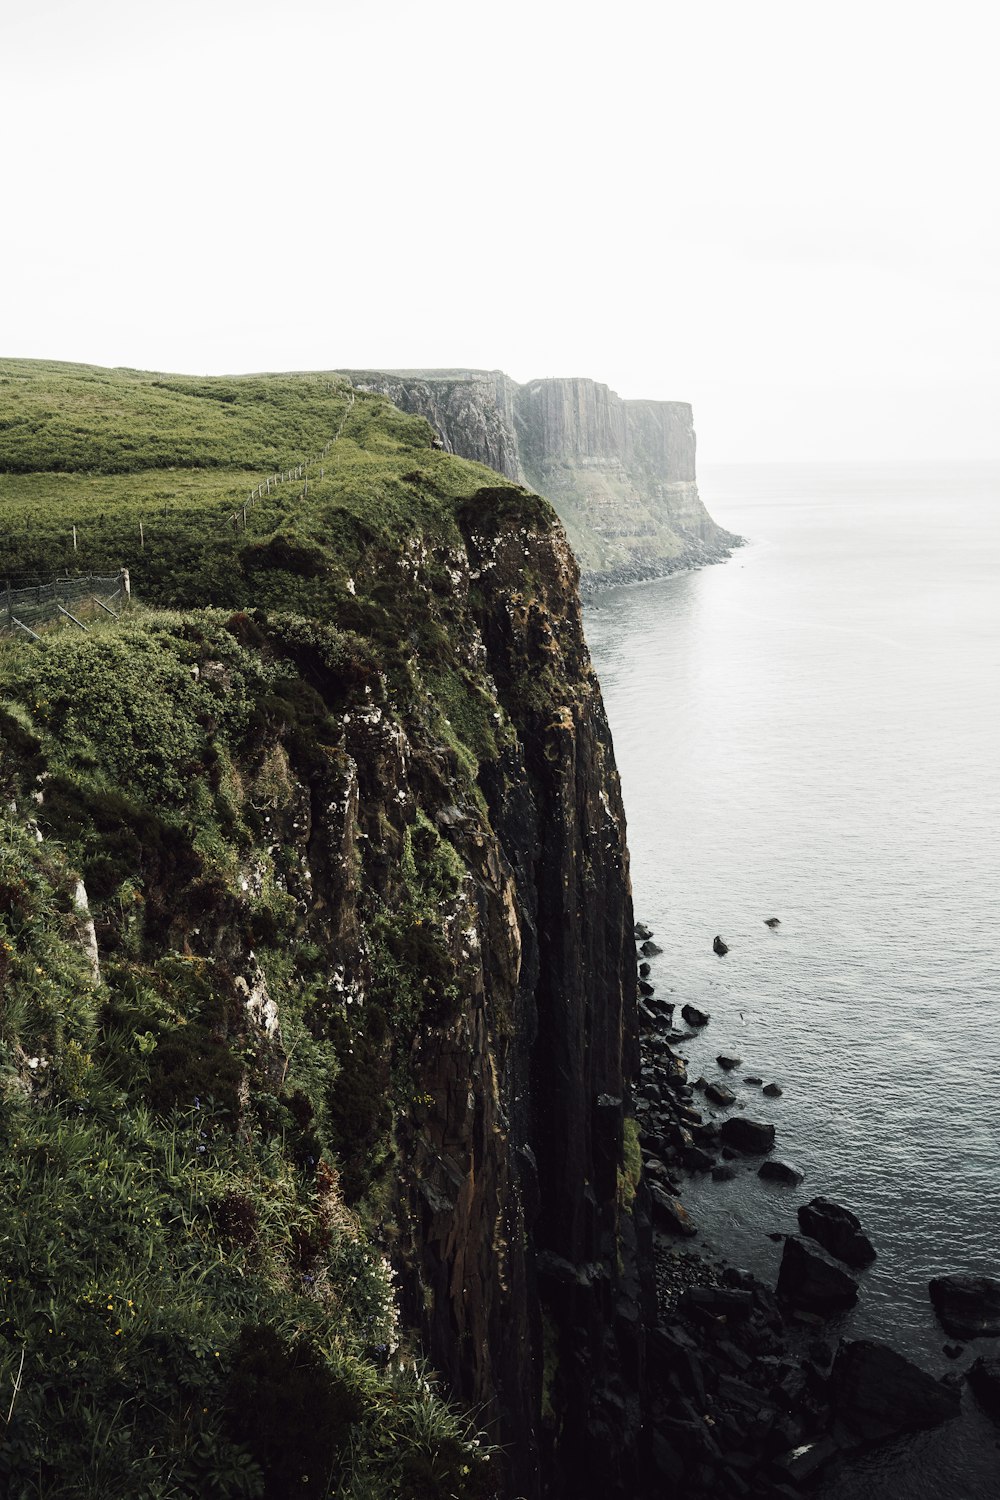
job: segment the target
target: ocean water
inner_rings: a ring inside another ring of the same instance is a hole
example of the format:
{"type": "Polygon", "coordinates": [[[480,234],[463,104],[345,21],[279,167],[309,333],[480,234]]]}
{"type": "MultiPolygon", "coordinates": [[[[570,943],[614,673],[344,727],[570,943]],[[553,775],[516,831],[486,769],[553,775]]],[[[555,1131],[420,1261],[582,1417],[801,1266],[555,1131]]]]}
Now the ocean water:
{"type": "MultiPolygon", "coordinates": [[[[777,1155],[806,1171],[800,1189],[761,1183],[750,1165],[730,1184],[694,1177],[686,1194],[703,1242],[774,1283],[781,1251],[767,1232],[795,1230],[795,1206],[822,1192],[855,1209],[876,1245],[879,1259],[862,1277],[861,1305],[833,1333],[886,1339],[936,1374],[967,1367],[977,1353],[1000,1357],[1000,1340],[977,1340],[952,1364],[926,1294],[929,1278],[948,1271],[1000,1272],[1000,466],[747,466],[708,471],[701,492],[717,521],[751,540],[724,565],[602,595],[586,609],[586,627],[612,727],[628,819],[635,906],[664,949],[651,975],[659,991],[712,1012],[705,1034],[685,1046],[691,1078],[721,1076],[715,1054],[733,1050],[744,1062],[728,1079],[748,1113],[777,1124],[777,1155]],[[783,1087],[776,1101],[739,1081],[749,1073],[783,1087]],[[711,951],[717,933],[731,946],[724,959],[711,951]]],[[[1000,1493],[1000,1434],[965,1393],[962,1421],[855,1459],[823,1484],[827,1500],[996,1500],[1000,1493]]]]}

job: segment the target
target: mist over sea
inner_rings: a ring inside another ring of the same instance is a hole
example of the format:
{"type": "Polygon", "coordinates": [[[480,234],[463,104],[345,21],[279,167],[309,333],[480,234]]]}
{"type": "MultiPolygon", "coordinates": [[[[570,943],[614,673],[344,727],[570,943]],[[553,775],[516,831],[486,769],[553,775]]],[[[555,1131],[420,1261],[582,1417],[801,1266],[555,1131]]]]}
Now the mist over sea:
{"type": "MultiPolygon", "coordinates": [[[[935,1373],[967,1368],[977,1353],[1000,1357],[1000,1340],[977,1340],[952,1364],[926,1294],[929,1277],[949,1271],[1000,1271],[1000,465],[730,466],[705,472],[700,491],[714,519],[751,540],[722,566],[600,595],[587,609],[587,631],[613,731],[628,820],[636,917],[649,923],[664,950],[651,976],[659,992],[708,1008],[713,1019],[703,1036],[685,1046],[691,1079],[719,1077],[716,1053],[734,1051],[744,1062],[727,1080],[749,1113],[777,1124],[777,1155],[807,1172],[799,1190],[759,1182],[754,1163],[727,1184],[693,1177],[685,1195],[705,1243],[774,1284],[782,1248],[767,1233],[796,1229],[795,1206],[820,1193],[854,1208],[880,1254],[863,1280],[859,1309],[830,1331],[885,1339],[935,1373]],[[783,1097],[769,1101],[740,1081],[747,1073],[781,1085],[783,1097]],[[717,932],[731,947],[724,959],[711,951],[717,932]]],[[[963,1420],[853,1462],[820,1491],[831,1500],[994,1500],[1000,1492],[1000,1436],[965,1391],[963,1420]]]]}

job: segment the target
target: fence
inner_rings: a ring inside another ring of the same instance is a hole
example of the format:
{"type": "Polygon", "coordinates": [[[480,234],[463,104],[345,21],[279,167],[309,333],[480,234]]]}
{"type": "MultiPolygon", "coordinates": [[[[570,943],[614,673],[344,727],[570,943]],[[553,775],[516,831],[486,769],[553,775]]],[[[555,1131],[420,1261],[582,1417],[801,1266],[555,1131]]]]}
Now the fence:
{"type": "MultiPolygon", "coordinates": [[[[319,453],[283,472],[271,474],[259,482],[255,489],[248,494],[246,501],[226,517],[226,523],[236,530],[247,528],[248,516],[255,506],[268,497],[277,486],[288,481],[302,479],[304,487],[296,499],[301,500],[307,497],[309,484],[308,471],[328,455],[331,448],[341,435],[349,415],[355,403],[355,396],[352,390],[348,395],[347,406],[334,434],[319,453]]],[[[319,476],[322,481],[325,475],[325,469],[320,465],[319,476]]]]}
{"type": "MultiPolygon", "coordinates": [[[[115,599],[128,594],[128,571],[112,577],[62,578],[49,583],[25,588],[0,587],[0,638],[36,634],[36,626],[67,616],[82,628],[87,628],[68,608],[75,601],[90,599],[101,609],[116,614],[115,599]]],[[[250,513],[289,481],[302,481],[302,489],[292,497],[292,506],[309,496],[310,470],[318,470],[318,479],[325,479],[323,461],[342,434],[355,404],[354,390],[348,392],[344,411],[332,436],[320,451],[284,471],[273,473],[263,478],[236,509],[224,514],[220,524],[237,532],[247,529],[250,513]]],[[[97,565],[105,560],[99,554],[110,550],[120,556],[134,550],[135,530],[130,531],[133,547],[128,546],[125,524],[112,515],[110,546],[98,544],[97,565]]],[[[67,556],[66,566],[71,566],[80,550],[88,550],[88,526],[69,522],[64,535],[72,538],[72,560],[67,556]]],[[[138,535],[138,552],[144,553],[147,547],[146,522],[139,516],[133,523],[138,535]]]]}
{"type": "Polygon", "coordinates": [[[55,579],[49,583],[14,590],[8,583],[0,596],[0,637],[25,636],[38,639],[38,628],[55,620],[67,618],[84,630],[88,627],[78,616],[82,604],[92,604],[105,613],[116,616],[130,596],[129,570],[122,569],[115,575],[55,579]]]}

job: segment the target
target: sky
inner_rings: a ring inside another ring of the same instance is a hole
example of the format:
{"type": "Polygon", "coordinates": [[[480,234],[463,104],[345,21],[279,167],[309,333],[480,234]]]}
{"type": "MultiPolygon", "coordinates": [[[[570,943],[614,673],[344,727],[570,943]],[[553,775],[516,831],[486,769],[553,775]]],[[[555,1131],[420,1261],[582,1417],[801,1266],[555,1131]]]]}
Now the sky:
{"type": "Polygon", "coordinates": [[[1000,212],[996,67],[1000,26],[993,4],[798,0],[619,0],[609,3],[358,0],[37,0],[0,6],[0,83],[4,93],[3,226],[0,238],[0,354],[201,373],[369,366],[502,368],[516,379],[587,374],[627,396],[692,401],[702,461],[1000,459],[1000,212]]]}

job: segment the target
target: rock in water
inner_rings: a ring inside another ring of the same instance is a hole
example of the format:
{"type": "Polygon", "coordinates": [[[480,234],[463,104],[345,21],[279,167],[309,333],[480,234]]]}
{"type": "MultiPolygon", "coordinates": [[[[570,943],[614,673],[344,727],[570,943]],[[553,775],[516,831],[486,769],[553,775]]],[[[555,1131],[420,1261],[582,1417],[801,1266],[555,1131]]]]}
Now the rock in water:
{"type": "Polygon", "coordinates": [[[764,920],[764,925],[773,930],[780,925],[780,919],[776,917],[771,917],[764,920]]]}
{"type": "Polygon", "coordinates": [[[850,1276],[819,1251],[812,1248],[796,1235],[786,1236],[776,1290],[778,1294],[796,1307],[826,1316],[848,1309],[857,1302],[858,1285],[850,1276]]]}
{"type": "Polygon", "coordinates": [[[662,953],[662,948],[654,942],[650,940],[646,940],[641,945],[639,950],[644,956],[649,957],[658,955],[662,953]]]}
{"type": "Polygon", "coordinates": [[[713,1103],[723,1107],[728,1107],[736,1103],[736,1095],[729,1089],[721,1084],[710,1083],[704,1086],[705,1097],[713,1103]]]}
{"type": "Polygon", "coordinates": [[[762,1092],[765,1096],[775,1098],[781,1096],[783,1091],[776,1083],[769,1083],[763,1086],[762,1092]]]}
{"type": "Polygon", "coordinates": [[[733,1055],[719,1054],[716,1059],[718,1066],[728,1071],[740,1066],[742,1059],[733,1055]]]}
{"type": "Polygon", "coordinates": [[[760,1167],[757,1175],[764,1180],[771,1180],[792,1186],[798,1185],[804,1179],[804,1172],[790,1164],[776,1159],[764,1161],[760,1167]]]}
{"type": "Polygon", "coordinates": [[[646,961],[644,961],[639,964],[638,968],[639,976],[646,979],[651,971],[651,965],[646,961]]]}
{"type": "Polygon", "coordinates": [[[1000,1422],[1000,1360],[978,1357],[968,1371],[969,1384],[977,1400],[984,1410],[996,1421],[1000,1422]]]}
{"type": "Polygon", "coordinates": [[[798,1222],[803,1233],[819,1243],[829,1254],[855,1268],[867,1267],[876,1257],[876,1252],[870,1240],[863,1232],[858,1218],[848,1209],[822,1196],[798,1208],[798,1222]]]}
{"type": "Polygon", "coordinates": [[[729,947],[718,934],[713,941],[713,950],[717,955],[722,956],[728,953],[729,947]]]}
{"type": "Polygon", "coordinates": [[[708,1024],[710,1017],[709,1013],[705,1012],[690,1004],[685,1004],[682,1008],[681,1014],[685,1022],[689,1025],[697,1027],[702,1027],[708,1024]]]}
{"type": "Polygon", "coordinates": [[[634,934],[637,939],[646,940],[652,938],[653,934],[646,924],[640,922],[634,923],[634,934]]]}
{"type": "Polygon", "coordinates": [[[697,1233],[696,1227],[682,1204],[675,1198],[671,1196],[656,1182],[649,1182],[648,1189],[653,1208],[654,1219],[657,1224],[675,1234],[691,1237],[697,1233]]]}
{"type": "Polygon", "coordinates": [[[959,1415],[961,1404],[960,1389],[942,1383],[886,1345],[876,1341],[842,1342],[833,1369],[830,1385],[833,1403],[838,1417],[857,1439],[875,1442],[905,1432],[933,1426],[959,1415]]]}
{"type": "Polygon", "coordinates": [[[955,1274],[932,1279],[929,1285],[930,1297],[939,1320],[948,1334],[954,1338],[966,1340],[979,1337],[1000,1335],[1000,1281],[992,1277],[955,1274]]]}
{"type": "Polygon", "coordinates": [[[731,1147],[742,1154],[761,1155],[767,1154],[774,1147],[775,1131],[773,1124],[753,1120],[743,1116],[736,1116],[723,1121],[720,1131],[720,1137],[724,1145],[731,1147]]]}

